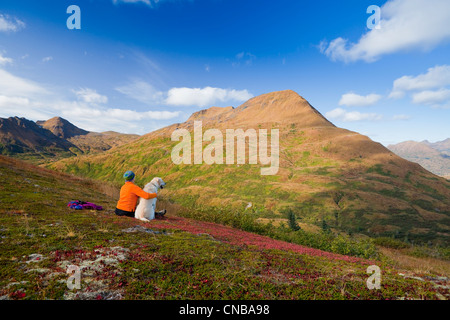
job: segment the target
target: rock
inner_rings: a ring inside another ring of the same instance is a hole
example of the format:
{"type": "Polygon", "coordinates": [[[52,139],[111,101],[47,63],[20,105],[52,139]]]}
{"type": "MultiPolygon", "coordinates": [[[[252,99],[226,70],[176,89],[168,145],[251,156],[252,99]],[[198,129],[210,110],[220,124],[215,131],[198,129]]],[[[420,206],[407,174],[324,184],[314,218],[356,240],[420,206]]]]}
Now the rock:
{"type": "Polygon", "coordinates": [[[205,233],[198,233],[195,235],[200,236],[204,236],[211,240],[219,242],[222,242],[214,238],[211,234],[205,233]]]}
{"type": "Polygon", "coordinates": [[[438,293],[436,293],[436,297],[437,295],[438,299],[443,300],[447,300],[447,298],[445,298],[442,294],[438,293]]]}
{"type": "Polygon", "coordinates": [[[67,300],[120,300],[124,297],[123,296],[121,291],[96,290],[96,291],[89,292],[83,291],[85,292],[76,292],[78,293],[70,292],[66,292],[64,295],[64,299],[67,300]]]}
{"type": "Polygon", "coordinates": [[[24,272],[26,273],[35,272],[40,274],[47,273],[51,272],[51,270],[47,268],[37,268],[33,269],[30,269],[24,272]]]}
{"type": "Polygon", "coordinates": [[[166,235],[167,233],[163,231],[157,231],[144,227],[140,225],[138,225],[125,229],[121,230],[122,232],[131,233],[138,232],[142,232],[154,234],[162,234],[166,235]]]}
{"type": "Polygon", "coordinates": [[[43,260],[44,259],[46,258],[41,254],[39,254],[35,253],[37,254],[32,254],[28,256],[29,260],[25,262],[28,263],[26,264],[33,262],[39,262],[43,260]]]}
{"type": "Polygon", "coordinates": [[[20,285],[24,285],[29,283],[29,281],[23,281],[19,282],[12,282],[5,286],[5,289],[8,289],[13,286],[20,285]]]}
{"type": "Polygon", "coordinates": [[[425,278],[431,281],[438,282],[438,281],[441,282],[448,282],[450,279],[446,277],[442,276],[436,276],[430,277],[432,276],[426,276],[425,278]]]}
{"type": "MultiPolygon", "coordinates": [[[[121,274],[120,262],[126,259],[128,255],[129,249],[117,246],[116,247],[95,249],[94,253],[95,255],[81,261],[77,261],[75,265],[79,267],[80,274],[82,281],[80,290],[75,291],[67,290],[64,294],[64,299],[69,300],[118,300],[123,299],[123,294],[122,290],[109,290],[110,280],[105,272],[106,271],[115,269],[115,275],[121,274]]],[[[70,265],[75,264],[71,261],[64,260],[57,263],[59,267],[65,269],[70,265]]],[[[67,280],[62,280],[61,283],[62,283],[67,280]]]]}

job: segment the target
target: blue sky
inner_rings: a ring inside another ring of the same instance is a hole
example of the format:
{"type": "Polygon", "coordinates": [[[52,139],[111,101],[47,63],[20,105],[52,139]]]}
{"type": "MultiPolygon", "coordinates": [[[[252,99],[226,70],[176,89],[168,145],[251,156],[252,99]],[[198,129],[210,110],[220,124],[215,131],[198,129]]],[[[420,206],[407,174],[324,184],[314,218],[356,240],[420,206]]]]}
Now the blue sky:
{"type": "Polygon", "coordinates": [[[444,140],[450,136],[450,2],[446,0],[333,1],[195,0],[89,0],[54,1],[2,0],[0,4],[0,117],[21,116],[33,120],[43,120],[59,115],[82,128],[93,131],[114,131],[143,134],[176,122],[185,121],[191,113],[212,106],[237,106],[254,96],[269,92],[288,89],[296,91],[337,126],[360,132],[385,145],[407,140],[444,140]],[[71,15],[66,12],[69,5],[78,5],[81,11],[81,29],[68,30],[66,22],[71,15]],[[380,6],[380,29],[368,29],[367,20],[374,14],[365,12],[370,5],[380,6]]]}

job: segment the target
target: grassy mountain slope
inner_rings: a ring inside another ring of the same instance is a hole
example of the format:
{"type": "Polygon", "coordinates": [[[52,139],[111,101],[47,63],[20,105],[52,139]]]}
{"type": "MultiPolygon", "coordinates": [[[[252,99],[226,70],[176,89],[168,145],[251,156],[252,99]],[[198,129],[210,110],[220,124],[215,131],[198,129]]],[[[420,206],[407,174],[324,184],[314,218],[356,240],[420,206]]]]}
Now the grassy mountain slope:
{"type": "Polygon", "coordinates": [[[90,132],[85,135],[80,135],[69,138],[68,140],[82,150],[84,154],[100,153],[118,146],[129,143],[134,140],[140,136],[133,134],[124,134],[116,132],[110,131],[98,133],[96,132],[90,132]]]}
{"type": "Polygon", "coordinates": [[[375,261],[328,253],[216,224],[198,221],[178,216],[176,206],[164,203],[168,210],[165,218],[146,223],[131,218],[115,216],[112,211],[117,200],[117,189],[109,185],[43,169],[24,162],[0,156],[0,247],[0,299],[406,299],[443,299],[449,296],[447,278],[428,273],[419,274],[393,266],[389,260],[375,261]],[[366,271],[369,264],[377,264],[382,270],[381,290],[369,290],[365,284],[369,276],[366,271]],[[74,210],[67,208],[66,203],[73,199],[89,200],[105,207],[104,211],[74,210]],[[68,265],[75,265],[81,269],[80,289],[68,289],[68,265]]]}
{"type": "Polygon", "coordinates": [[[192,208],[205,206],[226,208],[237,211],[252,210],[267,221],[275,223],[286,218],[286,211],[292,210],[301,222],[320,226],[325,223],[337,230],[374,236],[389,236],[404,240],[426,242],[430,241],[448,245],[450,226],[450,182],[430,173],[417,164],[400,158],[381,145],[358,133],[336,127],[326,119],[304,99],[294,92],[288,90],[255,97],[237,108],[212,108],[194,113],[188,121],[172,125],[148,134],[130,143],[98,155],[78,157],[54,163],[51,167],[66,172],[102,180],[120,182],[124,171],[133,170],[137,175],[137,182],[142,184],[155,176],[162,176],[170,187],[168,197],[173,201],[192,208]],[[210,128],[224,129],[252,128],[256,130],[278,128],[280,133],[280,169],[276,175],[263,177],[260,173],[260,165],[243,164],[211,165],[174,165],[171,158],[171,151],[178,142],[171,141],[171,133],[178,128],[186,128],[192,132],[193,120],[203,120],[203,130],[210,128]]]}

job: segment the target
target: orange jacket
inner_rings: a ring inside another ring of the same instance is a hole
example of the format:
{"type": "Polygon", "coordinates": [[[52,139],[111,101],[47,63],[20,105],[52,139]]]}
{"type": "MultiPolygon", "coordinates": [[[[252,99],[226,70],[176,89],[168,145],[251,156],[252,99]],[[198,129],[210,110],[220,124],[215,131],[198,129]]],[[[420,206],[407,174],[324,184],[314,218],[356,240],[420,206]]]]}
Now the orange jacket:
{"type": "Polygon", "coordinates": [[[138,198],[141,197],[145,199],[150,199],[158,197],[156,193],[148,193],[144,191],[139,187],[132,182],[128,181],[122,187],[120,191],[120,198],[117,204],[117,208],[125,211],[134,212],[135,210],[138,198]]]}

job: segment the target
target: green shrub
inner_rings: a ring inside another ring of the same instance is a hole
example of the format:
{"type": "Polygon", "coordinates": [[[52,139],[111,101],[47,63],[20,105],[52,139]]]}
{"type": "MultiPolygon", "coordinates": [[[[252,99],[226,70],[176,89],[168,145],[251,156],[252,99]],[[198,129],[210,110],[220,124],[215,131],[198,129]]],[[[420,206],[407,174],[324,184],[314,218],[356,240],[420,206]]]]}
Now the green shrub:
{"type": "Polygon", "coordinates": [[[335,235],[331,233],[318,233],[320,234],[306,232],[302,230],[287,232],[284,229],[284,232],[277,233],[276,236],[279,240],[290,242],[325,251],[336,253],[344,255],[355,256],[363,258],[377,258],[379,255],[376,247],[371,240],[361,240],[353,239],[348,236],[340,235],[335,235]]]}
{"type": "Polygon", "coordinates": [[[388,237],[379,237],[373,239],[373,243],[376,245],[378,245],[389,248],[397,249],[401,249],[410,247],[410,245],[404,242],[397,239],[392,238],[388,237]]]}
{"type": "Polygon", "coordinates": [[[408,254],[415,257],[424,258],[428,258],[428,257],[440,259],[448,261],[450,260],[450,248],[438,246],[433,247],[421,246],[414,246],[406,253],[408,254]]]}
{"type": "Polygon", "coordinates": [[[322,232],[327,234],[328,233],[332,232],[331,231],[331,228],[330,227],[324,218],[322,220],[321,229],[322,227],[322,232]]]}
{"type": "MultiPolygon", "coordinates": [[[[192,199],[191,206],[187,206],[187,202],[183,202],[183,208],[177,211],[177,215],[197,220],[218,223],[262,235],[268,236],[274,239],[293,243],[325,251],[364,258],[374,258],[378,257],[378,252],[374,243],[370,240],[360,240],[341,235],[338,236],[332,233],[331,229],[324,219],[324,224],[325,232],[317,233],[306,232],[300,228],[295,231],[289,224],[282,224],[276,227],[272,224],[263,224],[256,220],[262,215],[255,207],[250,210],[241,211],[223,207],[206,207],[194,205],[196,200],[192,199]]],[[[295,211],[291,208],[286,208],[283,213],[287,215],[295,218],[295,211]]]]}
{"type": "Polygon", "coordinates": [[[294,213],[290,208],[288,211],[288,224],[290,228],[294,231],[297,231],[301,229],[296,220],[296,217],[294,213]]]}

